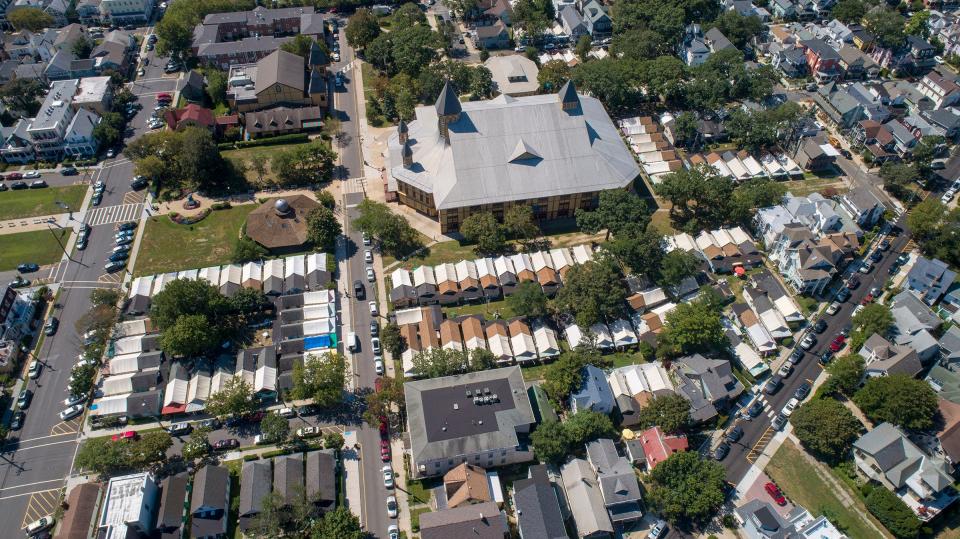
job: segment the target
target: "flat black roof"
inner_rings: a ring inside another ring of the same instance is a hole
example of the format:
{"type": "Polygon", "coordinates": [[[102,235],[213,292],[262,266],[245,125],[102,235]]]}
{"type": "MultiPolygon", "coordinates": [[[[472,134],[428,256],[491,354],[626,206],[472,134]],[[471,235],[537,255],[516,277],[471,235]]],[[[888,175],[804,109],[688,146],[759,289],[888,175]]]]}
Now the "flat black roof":
{"type": "Polygon", "coordinates": [[[496,414],[501,411],[514,409],[515,405],[508,378],[504,377],[500,379],[488,380],[478,384],[462,384],[423,391],[421,395],[423,409],[430,412],[425,414],[425,425],[428,442],[433,442],[453,439],[491,432],[499,430],[496,414]],[[499,401],[488,404],[475,404],[474,398],[479,395],[485,397],[497,396],[499,401]]]}

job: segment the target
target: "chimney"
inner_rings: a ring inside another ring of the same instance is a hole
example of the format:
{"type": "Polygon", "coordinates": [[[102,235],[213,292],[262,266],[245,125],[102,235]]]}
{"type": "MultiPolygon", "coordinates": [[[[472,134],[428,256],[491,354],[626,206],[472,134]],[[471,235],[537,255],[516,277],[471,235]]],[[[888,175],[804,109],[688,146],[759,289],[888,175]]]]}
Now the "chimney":
{"type": "Polygon", "coordinates": [[[400,144],[406,144],[408,140],[408,133],[409,129],[405,121],[401,119],[398,125],[398,136],[400,144]]]}
{"type": "Polygon", "coordinates": [[[401,150],[402,156],[402,160],[404,168],[411,169],[413,164],[413,153],[411,148],[409,142],[405,141],[401,150]]]}

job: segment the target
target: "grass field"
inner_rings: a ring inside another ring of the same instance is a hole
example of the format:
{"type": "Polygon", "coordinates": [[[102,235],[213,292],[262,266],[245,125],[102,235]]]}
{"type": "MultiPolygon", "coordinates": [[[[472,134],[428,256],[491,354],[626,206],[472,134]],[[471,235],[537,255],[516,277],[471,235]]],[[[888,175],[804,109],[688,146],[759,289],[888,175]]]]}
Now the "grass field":
{"type": "Polygon", "coordinates": [[[488,320],[492,320],[497,318],[494,314],[498,314],[500,319],[507,319],[512,318],[517,315],[508,304],[506,300],[498,300],[485,303],[452,306],[443,308],[443,312],[450,318],[467,315],[477,314],[481,315],[488,320]]]}
{"type": "Polygon", "coordinates": [[[215,211],[198,223],[188,226],[173,223],[166,215],[151,217],[146,226],[135,268],[135,275],[146,275],[174,271],[179,271],[229,263],[242,226],[248,213],[257,208],[256,204],[247,204],[224,210],[215,211]]]}
{"type": "Polygon", "coordinates": [[[260,183],[260,179],[257,174],[250,165],[251,160],[255,158],[262,158],[266,160],[267,164],[267,169],[263,177],[263,183],[268,184],[274,181],[275,175],[271,169],[271,161],[273,156],[281,152],[311,144],[312,143],[300,143],[298,144],[292,144],[254,147],[231,150],[221,152],[222,156],[233,161],[236,167],[245,169],[245,177],[247,181],[253,184],[260,183]]]}
{"type": "MultiPolygon", "coordinates": [[[[15,269],[18,264],[31,262],[41,265],[53,263],[59,261],[63,253],[54,234],[49,230],[41,230],[28,232],[0,235],[0,271],[15,269]]],[[[68,238],[68,230],[60,229],[55,232],[65,246],[68,238]]],[[[29,274],[27,278],[32,278],[29,274]]]]}
{"type": "Polygon", "coordinates": [[[786,441],[772,458],[765,471],[781,488],[786,496],[793,502],[806,508],[815,516],[823,514],[843,532],[850,537],[875,537],[878,533],[865,521],[867,511],[855,492],[846,492],[853,501],[852,506],[846,507],[839,496],[828,487],[798,448],[791,441],[786,441]]]}
{"type": "Polygon", "coordinates": [[[786,190],[796,196],[806,196],[815,192],[821,192],[826,189],[831,188],[839,194],[849,191],[849,187],[843,182],[842,178],[836,177],[817,177],[812,175],[803,180],[796,180],[783,182],[786,190]]]}
{"type": "Polygon", "coordinates": [[[59,201],[67,205],[74,211],[78,210],[81,205],[88,185],[70,185],[69,186],[51,187],[40,189],[9,190],[4,192],[0,192],[0,221],[22,218],[60,214],[66,212],[54,202],[59,201]]]}

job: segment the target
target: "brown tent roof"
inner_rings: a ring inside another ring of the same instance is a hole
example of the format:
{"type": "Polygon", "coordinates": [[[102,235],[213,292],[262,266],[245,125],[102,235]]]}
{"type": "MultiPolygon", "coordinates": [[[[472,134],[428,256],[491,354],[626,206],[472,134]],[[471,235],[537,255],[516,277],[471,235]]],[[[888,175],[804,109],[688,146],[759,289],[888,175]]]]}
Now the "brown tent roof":
{"type": "Polygon", "coordinates": [[[66,500],[68,507],[61,520],[61,525],[56,534],[56,539],[86,539],[89,535],[90,527],[100,496],[100,486],[95,483],[84,483],[72,489],[66,500]]]}
{"type": "Polygon", "coordinates": [[[465,318],[460,321],[460,325],[463,335],[464,341],[469,341],[472,339],[479,339],[484,340],[485,338],[483,325],[481,319],[476,316],[471,316],[465,318]]]}
{"type": "Polygon", "coordinates": [[[419,331],[421,342],[424,348],[434,348],[439,347],[439,342],[437,334],[437,328],[432,317],[425,313],[419,325],[419,331]]]}
{"type": "Polygon", "coordinates": [[[400,332],[401,336],[406,342],[408,347],[415,351],[419,351],[423,349],[419,341],[418,330],[417,324],[407,324],[400,326],[400,332]]]}
{"type": "Polygon", "coordinates": [[[485,329],[486,335],[488,339],[499,335],[507,337],[509,336],[506,325],[503,321],[495,321],[488,323],[485,329]]]}
{"type": "Polygon", "coordinates": [[[641,316],[641,319],[645,321],[652,332],[658,332],[662,329],[663,325],[662,321],[656,313],[651,312],[645,314],[641,316]]]}
{"type": "Polygon", "coordinates": [[[269,249],[297,246],[305,244],[307,240],[307,234],[306,215],[312,210],[320,206],[318,202],[304,195],[294,195],[283,199],[290,209],[285,213],[280,213],[276,207],[280,199],[273,199],[269,200],[248,214],[246,231],[248,236],[258,243],[269,249]]]}
{"type": "Polygon", "coordinates": [[[452,342],[461,343],[460,328],[459,324],[455,321],[451,319],[445,319],[440,325],[439,332],[440,330],[440,340],[442,346],[452,342]]]}
{"type": "Polygon", "coordinates": [[[499,282],[496,276],[488,274],[480,277],[480,282],[481,286],[485,289],[492,288],[499,288],[499,282]]]}
{"type": "Polygon", "coordinates": [[[517,273],[517,277],[519,281],[532,281],[536,280],[536,276],[533,271],[527,269],[523,269],[517,273]]]}
{"type": "Polygon", "coordinates": [[[543,286],[557,285],[559,282],[557,271],[548,267],[542,267],[536,274],[538,282],[543,286]]]}
{"type": "Polygon", "coordinates": [[[530,328],[523,320],[518,318],[509,323],[510,336],[521,334],[532,335],[530,328]]]}
{"type": "Polygon", "coordinates": [[[446,473],[443,479],[447,500],[447,507],[454,508],[463,505],[494,501],[486,476],[486,471],[482,468],[464,462],[446,473]]]}
{"type": "Polygon", "coordinates": [[[440,294],[446,294],[457,295],[458,291],[457,281],[447,280],[438,283],[438,290],[440,294]]]}

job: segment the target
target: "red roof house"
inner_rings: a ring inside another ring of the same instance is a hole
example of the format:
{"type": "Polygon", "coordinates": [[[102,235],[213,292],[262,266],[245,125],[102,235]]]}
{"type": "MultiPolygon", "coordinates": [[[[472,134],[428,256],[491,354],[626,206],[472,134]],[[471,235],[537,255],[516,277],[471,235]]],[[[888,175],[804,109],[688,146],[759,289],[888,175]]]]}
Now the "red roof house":
{"type": "Polygon", "coordinates": [[[213,111],[192,103],[183,108],[167,110],[164,117],[169,128],[178,131],[190,126],[198,126],[213,130],[216,124],[213,111]]]}
{"type": "Polygon", "coordinates": [[[688,449],[688,441],[685,435],[665,435],[659,427],[653,427],[640,434],[639,439],[643,449],[647,464],[648,471],[654,469],[656,465],[665,460],[674,453],[680,451],[684,451],[688,449]]]}

